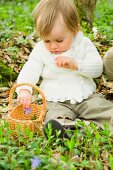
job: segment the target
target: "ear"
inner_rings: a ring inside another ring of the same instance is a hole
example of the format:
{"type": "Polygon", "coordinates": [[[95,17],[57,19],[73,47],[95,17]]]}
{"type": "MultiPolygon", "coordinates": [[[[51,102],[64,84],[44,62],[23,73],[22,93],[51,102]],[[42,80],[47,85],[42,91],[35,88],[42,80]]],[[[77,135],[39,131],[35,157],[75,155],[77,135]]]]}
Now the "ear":
{"type": "Polygon", "coordinates": [[[79,30],[75,30],[73,33],[75,37],[76,35],[78,31],[79,30]]]}

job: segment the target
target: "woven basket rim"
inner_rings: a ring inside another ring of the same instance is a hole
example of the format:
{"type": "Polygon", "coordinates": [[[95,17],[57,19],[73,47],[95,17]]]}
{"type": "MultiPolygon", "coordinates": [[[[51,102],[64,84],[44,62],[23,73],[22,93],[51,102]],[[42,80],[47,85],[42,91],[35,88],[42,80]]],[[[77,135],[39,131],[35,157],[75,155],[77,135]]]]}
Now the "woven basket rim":
{"type": "Polygon", "coordinates": [[[27,83],[19,83],[21,84],[16,84],[12,87],[10,91],[8,100],[9,102],[9,108],[10,110],[14,110],[16,108],[12,106],[12,102],[13,94],[17,87],[22,86],[29,86],[33,88],[39,92],[42,97],[42,103],[43,101],[42,105],[46,113],[46,99],[44,94],[42,90],[37,86],[33,84],[27,83]]]}
{"type": "Polygon", "coordinates": [[[13,121],[17,122],[21,122],[25,123],[30,122],[42,122],[38,120],[40,119],[30,120],[20,120],[15,118],[15,119],[10,116],[10,114],[8,114],[8,118],[13,121]]]}
{"type": "Polygon", "coordinates": [[[44,118],[46,114],[46,99],[44,94],[38,86],[32,84],[26,83],[20,83],[22,84],[17,84],[12,87],[9,94],[9,107],[8,118],[9,124],[11,129],[15,129],[17,125],[18,124],[22,125],[21,127],[22,129],[26,128],[27,125],[32,131],[42,130],[41,129],[39,130],[38,127],[37,128],[38,124],[40,124],[42,126],[44,122],[44,118]],[[31,103],[30,105],[32,105],[33,104],[34,108],[36,104],[37,105],[39,110],[39,116],[38,113],[36,119],[32,120],[31,118],[27,119],[21,119],[20,117],[16,118],[18,117],[12,115],[13,114],[15,114],[15,109],[19,109],[17,108],[21,106],[21,104],[18,104],[18,105],[14,107],[12,102],[13,94],[16,88],[20,86],[24,86],[22,85],[26,85],[30,86],[36,90],[41,94],[42,98],[42,104],[40,105],[35,103],[31,103]],[[25,126],[25,127],[23,126],[24,124],[25,126]],[[40,106],[40,110],[39,108],[40,106]],[[13,116],[13,118],[11,117],[13,116]],[[36,127],[36,123],[37,125],[36,127]]]}

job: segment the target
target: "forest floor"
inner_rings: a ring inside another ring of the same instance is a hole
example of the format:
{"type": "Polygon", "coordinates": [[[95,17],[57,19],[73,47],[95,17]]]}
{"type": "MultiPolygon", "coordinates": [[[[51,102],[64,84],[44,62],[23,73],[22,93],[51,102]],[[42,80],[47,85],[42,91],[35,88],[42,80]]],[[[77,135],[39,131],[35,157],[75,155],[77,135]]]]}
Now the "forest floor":
{"type": "MultiPolygon", "coordinates": [[[[7,120],[7,116],[9,112],[8,104],[9,94],[11,87],[15,84],[17,76],[24,64],[28,59],[29,55],[35,44],[38,39],[33,32],[33,23],[31,18],[31,14],[32,10],[36,4],[37,0],[32,1],[25,0],[24,2],[20,0],[13,1],[9,1],[1,0],[0,7],[1,14],[0,27],[0,95],[0,161],[0,170],[16,170],[33,169],[33,160],[35,165],[37,165],[37,169],[44,170],[55,170],[53,169],[62,170],[66,169],[69,170],[106,170],[110,169],[113,170],[113,136],[110,135],[109,126],[106,124],[104,130],[98,128],[95,124],[91,123],[87,125],[83,122],[79,120],[74,131],[71,140],[64,139],[64,141],[60,141],[57,137],[55,140],[51,136],[51,126],[48,135],[48,141],[43,135],[39,136],[38,132],[34,133],[28,130],[21,132],[19,128],[15,131],[18,136],[13,135],[14,131],[10,130],[9,126],[5,120],[7,120]],[[82,126],[82,130],[79,129],[79,126],[82,126]],[[26,134],[28,135],[28,138],[25,138],[26,134]]],[[[83,31],[93,42],[97,48],[103,59],[103,57],[108,49],[113,46],[113,0],[98,0],[94,18],[94,26],[98,30],[96,34],[93,30],[88,28],[85,22],[82,22],[83,31]]],[[[113,102],[113,81],[109,81],[107,77],[103,74],[102,76],[94,80],[97,85],[97,93],[100,93],[104,95],[104,97],[113,102]]],[[[15,102],[15,94],[13,101],[15,102]]]]}

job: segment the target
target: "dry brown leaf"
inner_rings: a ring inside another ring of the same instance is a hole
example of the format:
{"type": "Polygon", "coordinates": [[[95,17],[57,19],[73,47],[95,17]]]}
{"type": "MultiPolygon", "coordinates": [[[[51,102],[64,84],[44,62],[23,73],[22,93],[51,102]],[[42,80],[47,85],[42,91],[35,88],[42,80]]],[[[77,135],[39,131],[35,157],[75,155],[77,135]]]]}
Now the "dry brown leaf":
{"type": "Polygon", "coordinates": [[[94,41],[94,44],[95,46],[100,48],[100,47],[104,46],[100,44],[102,43],[96,41],[95,43],[94,41]]]}
{"type": "Polygon", "coordinates": [[[18,56],[26,60],[28,60],[28,56],[24,55],[22,51],[20,51],[19,53],[18,51],[18,56]]]}
{"type": "Polygon", "coordinates": [[[24,51],[28,54],[30,53],[30,50],[28,48],[24,47],[23,46],[24,51]]]}
{"type": "Polygon", "coordinates": [[[102,77],[102,85],[107,86],[105,87],[113,89],[113,82],[111,81],[107,81],[104,75],[102,77]]]}
{"type": "Polygon", "coordinates": [[[7,107],[0,106],[0,113],[7,113],[8,111],[8,107],[6,106],[7,107]]]}
{"type": "Polygon", "coordinates": [[[3,54],[3,53],[1,49],[0,50],[0,58],[3,54]]]}
{"type": "Polygon", "coordinates": [[[55,150],[53,150],[52,156],[56,158],[58,158],[60,156],[60,152],[59,152],[55,150]]]}
{"type": "Polygon", "coordinates": [[[8,98],[2,99],[0,97],[0,105],[3,105],[8,103],[8,98]]]}
{"type": "Polygon", "coordinates": [[[36,42],[31,39],[28,40],[30,45],[31,45],[32,48],[34,48],[34,47],[36,43],[36,42]]]}
{"type": "Polygon", "coordinates": [[[6,54],[4,57],[4,60],[5,58],[7,62],[10,63],[11,63],[12,59],[6,54]]]}
{"type": "Polygon", "coordinates": [[[10,89],[7,87],[0,87],[0,92],[4,92],[8,90],[10,89]]]}
{"type": "Polygon", "coordinates": [[[104,166],[103,169],[104,170],[109,170],[109,165],[107,164],[102,165],[104,166]]]}
{"type": "Polygon", "coordinates": [[[9,90],[8,90],[6,91],[5,91],[1,93],[0,94],[0,98],[7,98],[7,97],[9,94],[9,90]]]}
{"type": "Polygon", "coordinates": [[[9,119],[8,116],[8,112],[4,113],[2,113],[2,120],[8,120],[9,119]]]}
{"type": "Polygon", "coordinates": [[[108,160],[108,155],[109,155],[107,151],[102,151],[101,157],[102,161],[107,162],[108,160]]]}

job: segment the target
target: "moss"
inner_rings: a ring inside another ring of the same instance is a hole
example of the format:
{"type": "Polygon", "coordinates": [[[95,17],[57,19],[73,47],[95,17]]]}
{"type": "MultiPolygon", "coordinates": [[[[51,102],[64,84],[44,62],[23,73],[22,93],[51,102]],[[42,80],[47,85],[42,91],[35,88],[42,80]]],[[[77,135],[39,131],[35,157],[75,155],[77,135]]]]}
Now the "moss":
{"type": "Polygon", "coordinates": [[[13,81],[16,79],[17,75],[17,73],[11,68],[7,66],[0,60],[0,82],[2,83],[6,82],[13,81]]]}

